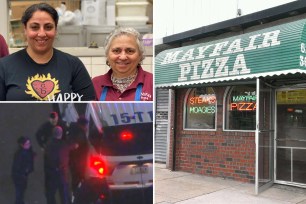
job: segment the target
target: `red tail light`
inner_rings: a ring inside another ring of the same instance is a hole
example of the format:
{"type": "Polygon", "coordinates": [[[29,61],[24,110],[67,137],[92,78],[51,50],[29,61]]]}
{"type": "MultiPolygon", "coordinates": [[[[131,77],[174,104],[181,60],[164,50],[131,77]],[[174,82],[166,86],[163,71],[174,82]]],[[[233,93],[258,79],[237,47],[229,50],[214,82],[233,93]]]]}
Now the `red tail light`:
{"type": "Polygon", "coordinates": [[[133,134],[131,132],[125,131],[120,134],[120,139],[124,141],[128,141],[133,139],[133,134]]]}
{"type": "Polygon", "coordinates": [[[97,157],[91,157],[90,160],[90,167],[97,171],[100,175],[105,175],[105,165],[101,158],[97,157]]]}

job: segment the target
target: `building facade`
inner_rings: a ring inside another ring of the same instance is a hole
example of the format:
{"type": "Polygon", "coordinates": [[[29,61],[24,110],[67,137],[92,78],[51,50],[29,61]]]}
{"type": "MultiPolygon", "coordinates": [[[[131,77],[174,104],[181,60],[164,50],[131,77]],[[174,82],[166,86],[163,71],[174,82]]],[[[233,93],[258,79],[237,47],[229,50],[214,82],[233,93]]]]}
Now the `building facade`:
{"type": "Polygon", "coordinates": [[[155,155],[165,151],[167,156],[155,158],[157,162],[165,162],[169,169],[182,171],[247,182],[255,183],[255,192],[259,193],[273,184],[277,183],[302,187],[306,187],[306,159],[301,156],[306,154],[306,45],[306,3],[302,1],[297,1],[266,10],[163,38],[164,44],[156,46],[155,73],[156,95],[167,95],[156,99],[156,131],[155,155]],[[158,110],[164,105],[168,105],[166,113],[158,110]],[[167,115],[163,120],[157,121],[161,115],[167,115]],[[164,145],[158,141],[167,141],[164,145]]]}

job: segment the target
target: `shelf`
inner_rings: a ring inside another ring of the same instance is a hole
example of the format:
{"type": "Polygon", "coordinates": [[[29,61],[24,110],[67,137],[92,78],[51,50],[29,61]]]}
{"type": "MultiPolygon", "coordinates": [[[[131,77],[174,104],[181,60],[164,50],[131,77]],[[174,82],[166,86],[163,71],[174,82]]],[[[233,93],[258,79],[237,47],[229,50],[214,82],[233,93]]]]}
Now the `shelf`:
{"type": "Polygon", "coordinates": [[[10,19],[10,22],[21,21],[21,19],[10,19]]]}

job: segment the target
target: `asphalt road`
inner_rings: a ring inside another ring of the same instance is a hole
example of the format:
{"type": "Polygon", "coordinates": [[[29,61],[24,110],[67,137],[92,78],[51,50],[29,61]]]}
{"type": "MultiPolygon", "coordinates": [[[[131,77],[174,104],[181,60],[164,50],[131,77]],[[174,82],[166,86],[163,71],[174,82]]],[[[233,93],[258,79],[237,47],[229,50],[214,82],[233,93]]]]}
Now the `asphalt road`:
{"type": "Polygon", "coordinates": [[[26,202],[32,204],[45,204],[43,170],[42,172],[43,160],[43,154],[38,147],[35,137],[35,132],[42,123],[46,121],[52,108],[52,104],[22,103],[8,103],[6,104],[1,104],[0,109],[0,181],[0,203],[7,204],[14,203],[14,188],[12,180],[10,176],[13,156],[17,148],[17,138],[20,136],[27,136],[31,138],[33,148],[37,155],[35,162],[35,170],[29,177],[28,185],[26,193],[26,202]]]}
{"type": "MultiPolygon", "coordinates": [[[[54,104],[46,103],[9,103],[5,104],[1,104],[0,109],[0,186],[0,204],[10,204],[14,203],[14,188],[12,180],[10,176],[13,156],[17,148],[17,138],[22,135],[30,137],[33,149],[37,154],[34,165],[35,171],[29,176],[28,185],[25,197],[25,202],[29,204],[45,204],[46,202],[44,191],[43,155],[43,153],[40,149],[35,138],[35,134],[40,125],[48,120],[49,114],[53,108],[54,104]]],[[[114,192],[111,200],[111,204],[153,204],[153,188],[146,191],[138,190],[129,192],[121,193],[114,192]]]]}

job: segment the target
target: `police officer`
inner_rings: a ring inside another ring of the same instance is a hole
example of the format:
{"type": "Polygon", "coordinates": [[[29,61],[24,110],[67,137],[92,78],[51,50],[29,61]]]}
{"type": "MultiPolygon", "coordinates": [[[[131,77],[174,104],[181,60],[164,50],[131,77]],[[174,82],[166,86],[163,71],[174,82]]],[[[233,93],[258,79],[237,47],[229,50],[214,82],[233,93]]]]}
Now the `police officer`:
{"type": "Polygon", "coordinates": [[[71,199],[69,190],[68,177],[69,155],[70,151],[77,148],[79,146],[75,143],[68,143],[62,139],[63,131],[60,126],[55,126],[52,132],[53,137],[46,146],[45,151],[45,159],[44,163],[45,177],[45,187],[46,192],[47,204],[56,204],[55,196],[57,191],[59,191],[61,202],[61,204],[69,204],[71,199]]]}
{"type": "Polygon", "coordinates": [[[41,148],[41,149],[45,149],[47,143],[50,138],[52,138],[52,131],[54,127],[58,125],[61,126],[62,129],[64,129],[63,134],[64,137],[65,135],[65,125],[60,122],[59,120],[58,113],[56,112],[51,112],[49,116],[49,120],[42,124],[39,128],[36,134],[36,138],[38,143],[41,148]]]}
{"type": "Polygon", "coordinates": [[[27,185],[28,176],[34,169],[34,160],[35,154],[32,149],[31,146],[30,138],[21,136],[17,139],[18,145],[18,150],[15,152],[13,161],[12,170],[12,177],[15,187],[15,204],[24,204],[24,196],[27,185]]]}
{"type": "Polygon", "coordinates": [[[87,160],[87,156],[89,148],[87,139],[88,121],[84,116],[80,116],[78,119],[77,123],[72,125],[71,127],[70,134],[69,136],[70,140],[75,141],[79,145],[78,149],[72,151],[70,155],[70,168],[72,179],[72,190],[75,191],[79,183],[83,180],[84,180],[85,174],[86,164],[87,160]]]}

